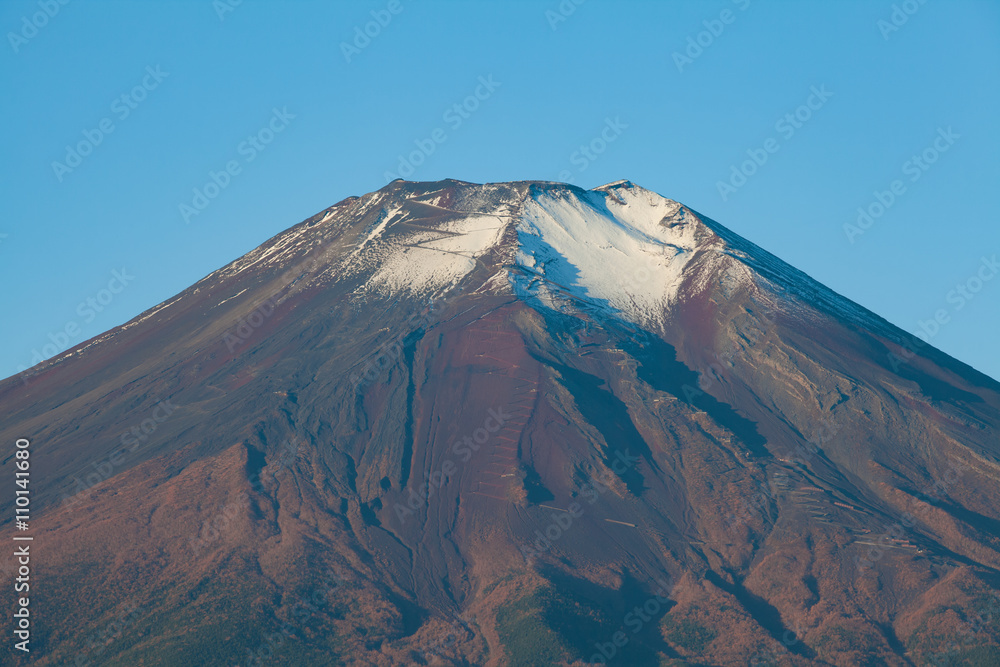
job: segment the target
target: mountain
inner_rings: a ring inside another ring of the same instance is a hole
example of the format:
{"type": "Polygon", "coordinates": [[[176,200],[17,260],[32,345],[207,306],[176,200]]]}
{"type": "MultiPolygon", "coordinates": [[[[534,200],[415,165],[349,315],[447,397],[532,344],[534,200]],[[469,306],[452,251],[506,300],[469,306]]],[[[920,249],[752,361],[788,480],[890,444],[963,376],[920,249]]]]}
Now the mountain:
{"type": "MultiPolygon", "coordinates": [[[[343,664],[364,665],[885,665],[1000,664],[1000,384],[909,335],[692,209],[623,180],[591,190],[550,182],[477,184],[449,180],[431,183],[393,182],[375,193],[344,199],[127,323],[0,384],[4,479],[14,480],[17,438],[30,440],[31,654],[34,664],[171,665],[343,664]]],[[[14,493],[3,497],[6,531],[14,535],[14,493]]],[[[9,548],[0,564],[11,578],[19,566],[9,548]]],[[[15,606],[13,589],[4,587],[4,605],[15,606]]]]}

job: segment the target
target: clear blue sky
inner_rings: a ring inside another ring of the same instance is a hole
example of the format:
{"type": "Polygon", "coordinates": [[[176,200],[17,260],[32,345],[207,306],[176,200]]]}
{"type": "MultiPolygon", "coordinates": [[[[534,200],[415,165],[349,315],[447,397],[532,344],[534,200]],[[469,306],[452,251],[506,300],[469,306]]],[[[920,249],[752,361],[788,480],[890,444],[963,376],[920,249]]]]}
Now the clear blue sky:
{"type": "Polygon", "coordinates": [[[379,189],[400,168],[399,155],[426,148],[409,180],[569,180],[587,188],[625,177],[712,217],[910,332],[942,310],[947,320],[931,338],[933,345],[1000,379],[1000,275],[979,285],[971,300],[948,292],[976,277],[983,257],[1000,253],[1000,128],[1000,3],[929,0],[890,1],[582,2],[283,2],[234,1],[136,2],[5,0],[0,6],[3,119],[0,172],[5,210],[0,226],[0,267],[4,325],[0,334],[0,376],[11,375],[70,324],[72,345],[130,319],[290,226],[347,196],[379,189]],[[239,171],[188,223],[179,209],[232,160],[239,171]],[[895,199],[851,244],[844,228],[897,182],[895,199]],[[731,180],[733,166],[764,153],[768,159],[744,182],[731,180]],[[368,43],[356,36],[374,18],[368,43]],[[81,141],[86,157],[66,156],[81,141]],[[926,150],[933,164],[911,162],[926,150]],[[719,181],[741,184],[720,194],[719,181]],[[111,279],[124,268],[127,285],[111,279]],[[258,147],[244,141],[262,131],[258,147]]]}

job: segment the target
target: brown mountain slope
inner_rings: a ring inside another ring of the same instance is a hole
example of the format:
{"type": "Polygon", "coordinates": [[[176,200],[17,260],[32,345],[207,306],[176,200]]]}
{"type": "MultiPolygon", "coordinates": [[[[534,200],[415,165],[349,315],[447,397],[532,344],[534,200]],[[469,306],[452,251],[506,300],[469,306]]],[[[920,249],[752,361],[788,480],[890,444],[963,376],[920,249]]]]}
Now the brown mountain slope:
{"type": "MultiPolygon", "coordinates": [[[[396,183],[376,193],[346,200],[276,237],[155,310],[0,385],[4,441],[32,439],[33,655],[38,664],[173,664],[395,664],[850,665],[996,664],[1000,631],[999,384],[929,347],[915,347],[904,333],[691,210],[623,181],[592,191],[552,183],[396,183]]],[[[4,474],[13,477],[14,455],[3,460],[4,474]]]]}

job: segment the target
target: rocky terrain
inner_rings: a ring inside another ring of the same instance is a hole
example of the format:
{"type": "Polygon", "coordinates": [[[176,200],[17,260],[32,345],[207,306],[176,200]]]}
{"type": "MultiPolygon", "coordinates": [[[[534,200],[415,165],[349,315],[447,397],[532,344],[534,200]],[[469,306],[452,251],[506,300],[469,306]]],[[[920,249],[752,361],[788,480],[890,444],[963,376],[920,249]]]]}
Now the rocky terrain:
{"type": "MultiPolygon", "coordinates": [[[[347,199],[278,235],[160,306],[0,385],[2,475],[13,480],[15,439],[32,440],[33,664],[170,665],[894,665],[1000,665],[1000,383],[910,336],[701,214],[624,180],[591,190],[549,182],[474,184],[449,180],[431,183],[395,181],[377,192],[347,199]]],[[[13,533],[12,493],[3,498],[6,532],[13,533]]],[[[9,548],[0,569],[17,569],[9,548]]]]}

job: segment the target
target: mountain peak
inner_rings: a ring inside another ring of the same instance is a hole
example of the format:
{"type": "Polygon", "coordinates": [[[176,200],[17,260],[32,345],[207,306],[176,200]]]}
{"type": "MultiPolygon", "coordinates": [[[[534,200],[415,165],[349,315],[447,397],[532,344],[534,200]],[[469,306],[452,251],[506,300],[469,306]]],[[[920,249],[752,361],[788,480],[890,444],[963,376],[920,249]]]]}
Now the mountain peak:
{"type": "Polygon", "coordinates": [[[283,272],[308,264],[308,269],[296,273],[287,291],[299,292],[343,281],[354,285],[352,298],[359,303],[373,296],[437,299],[462,284],[462,289],[515,295],[541,307],[573,310],[582,306],[654,331],[667,326],[678,302],[699,299],[707,287],[718,284],[728,296],[747,290],[768,309],[799,317],[834,317],[899,341],[906,335],[870,311],[841,296],[727,228],[676,201],[623,179],[588,190],[570,184],[547,181],[521,181],[477,184],[454,179],[427,182],[396,180],[362,197],[351,197],[277,236],[205,280],[243,273],[283,272]]]}
{"type": "Polygon", "coordinates": [[[604,185],[593,188],[595,190],[605,190],[620,187],[630,188],[635,187],[633,183],[629,180],[625,179],[621,179],[616,181],[611,182],[604,185]]]}
{"type": "Polygon", "coordinates": [[[173,662],[233,664],[263,645],[248,628],[277,633],[321,580],[340,581],[296,634],[280,661],[290,664],[414,664],[414,657],[447,642],[448,664],[527,664],[538,659],[538,637],[549,649],[546,665],[605,662],[593,642],[624,634],[623,610],[660,603],[645,632],[630,633],[620,664],[661,664],[679,656],[705,664],[748,665],[790,636],[794,664],[929,664],[920,654],[970,641],[950,601],[971,600],[965,616],[982,613],[999,572],[1000,386],[927,346],[892,362],[898,331],[707,217],[625,180],[592,189],[538,181],[477,184],[449,180],[431,183],[398,181],[320,212],[132,321],[0,385],[0,441],[32,437],[32,531],[45,550],[45,573],[85,573],[85,577],[48,576],[36,602],[50,620],[39,664],[64,664],[79,650],[81,636],[97,636],[126,598],[137,606],[133,640],[110,643],[104,658],[118,664],[173,662]],[[189,628],[181,641],[156,628],[189,628]],[[271,610],[266,600],[287,601],[285,612],[271,610]]]}
{"type": "Polygon", "coordinates": [[[699,250],[717,254],[718,238],[692,211],[678,203],[623,179],[588,191],[563,183],[533,181],[509,183],[470,184],[450,179],[432,183],[396,181],[367,201],[366,220],[334,273],[364,278],[363,293],[403,293],[432,296],[446,292],[473,274],[481,274],[468,288],[500,290],[556,308],[583,302],[643,326],[661,327],[672,303],[679,299],[686,268],[699,250]]]}

